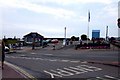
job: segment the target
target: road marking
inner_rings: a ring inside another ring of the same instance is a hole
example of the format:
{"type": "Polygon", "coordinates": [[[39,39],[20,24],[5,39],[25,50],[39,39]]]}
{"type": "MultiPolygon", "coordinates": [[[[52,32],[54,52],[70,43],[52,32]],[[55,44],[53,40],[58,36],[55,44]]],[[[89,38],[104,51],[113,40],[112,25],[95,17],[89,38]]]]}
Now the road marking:
{"type": "Polygon", "coordinates": [[[107,75],[103,75],[106,77],[111,79],[120,80],[120,79],[107,75]]]}
{"type": "Polygon", "coordinates": [[[33,54],[38,54],[36,53],[30,53],[33,54]]]}
{"type": "MultiPolygon", "coordinates": [[[[80,66],[70,67],[65,67],[62,69],[58,68],[54,70],[52,69],[51,69],[48,71],[44,70],[45,73],[52,75],[53,78],[53,76],[56,77],[54,76],[58,77],[71,76],[75,75],[82,74],[89,72],[93,72],[94,71],[95,72],[97,68],[97,67],[86,65],[78,65],[80,66]]],[[[101,70],[100,68],[99,70],[101,70]]]]}
{"type": "Polygon", "coordinates": [[[80,71],[79,74],[84,73],[89,71],[86,71],[80,68],[73,67],[69,67],[69,68],[80,71]]]}
{"type": "Polygon", "coordinates": [[[54,60],[50,59],[49,61],[58,61],[54,59],[52,59],[54,60]]]}
{"type": "Polygon", "coordinates": [[[71,61],[69,62],[75,63],[79,63],[81,61],[71,61]]]}
{"type": "Polygon", "coordinates": [[[20,57],[26,57],[26,55],[20,55],[20,57]]]}
{"type": "Polygon", "coordinates": [[[55,74],[48,71],[44,70],[44,72],[50,74],[51,78],[54,78],[54,76],[63,77],[61,75],[55,74]]]}
{"type": "Polygon", "coordinates": [[[90,66],[86,65],[79,65],[82,67],[91,68],[89,69],[94,69],[96,71],[102,70],[103,69],[96,67],[92,66],[88,65],[90,66]]]}
{"type": "Polygon", "coordinates": [[[95,77],[98,79],[103,80],[107,80],[105,78],[99,77],[95,77]]]}
{"type": "Polygon", "coordinates": [[[43,54],[46,55],[54,55],[52,54],[43,54]]]}
{"type": "Polygon", "coordinates": [[[42,60],[47,61],[52,61],[61,62],[65,62],[78,63],[88,63],[86,61],[82,62],[77,60],[76,61],[66,60],[54,59],[41,58],[33,57],[27,57],[24,55],[22,55],[18,57],[12,56],[5,56],[8,58],[13,58],[26,59],[39,60],[40,60],[44,61],[42,60]]]}
{"type": "Polygon", "coordinates": [[[6,64],[19,73],[26,78],[31,78],[33,80],[38,80],[30,74],[25,71],[17,66],[14,65],[10,63],[6,62],[4,63],[6,64]]]}
{"type": "Polygon", "coordinates": [[[81,73],[72,69],[66,68],[63,69],[76,73],[74,74],[79,74],[81,73]]]}
{"type": "Polygon", "coordinates": [[[106,75],[102,76],[104,77],[96,77],[97,79],[106,80],[120,80],[120,79],[116,78],[112,76],[106,75]]]}
{"type": "Polygon", "coordinates": [[[83,68],[81,69],[88,71],[92,71],[90,72],[94,71],[94,70],[86,68],[80,66],[76,66],[79,68],[83,68]]]}
{"type": "Polygon", "coordinates": [[[69,62],[69,60],[60,60],[63,62],[69,62]]]}
{"type": "Polygon", "coordinates": [[[82,61],[84,62],[80,62],[83,63],[89,63],[86,61],[82,61]]]}
{"type": "Polygon", "coordinates": [[[57,69],[59,74],[64,76],[68,76],[75,75],[73,73],[60,69],[57,69]]]}

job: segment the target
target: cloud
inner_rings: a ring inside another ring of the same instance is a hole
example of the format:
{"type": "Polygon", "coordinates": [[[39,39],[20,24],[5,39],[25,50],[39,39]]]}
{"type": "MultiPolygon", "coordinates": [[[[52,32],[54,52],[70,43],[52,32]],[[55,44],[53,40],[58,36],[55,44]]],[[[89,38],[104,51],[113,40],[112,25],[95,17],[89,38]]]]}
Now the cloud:
{"type": "Polygon", "coordinates": [[[60,8],[51,7],[45,6],[38,4],[40,5],[33,3],[28,2],[30,1],[24,0],[25,1],[21,0],[20,1],[18,0],[3,0],[5,1],[2,0],[0,1],[1,5],[0,3],[1,6],[0,7],[9,7],[18,8],[22,8],[38,13],[43,13],[48,14],[59,17],[66,18],[74,17],[76,14],[72,11],[60,8]]]}
{"type": "Polygon", "coordinates": [[[68,5],[80,3],[85,3],[83,4],[90,3],[97,3],[108,4],[112,3],[112,0],[30,0],[31,2],[44,3],[55,3],[59,4],[68,5]]]}
{"type": "Polygon", "coordinates": [[[105,7],[104,7],[103,11],[110,15],[111,16],[115,16],[119,13],[116,12],[118,12],[117,5],[116,6],[110,5],[105,7]]]}

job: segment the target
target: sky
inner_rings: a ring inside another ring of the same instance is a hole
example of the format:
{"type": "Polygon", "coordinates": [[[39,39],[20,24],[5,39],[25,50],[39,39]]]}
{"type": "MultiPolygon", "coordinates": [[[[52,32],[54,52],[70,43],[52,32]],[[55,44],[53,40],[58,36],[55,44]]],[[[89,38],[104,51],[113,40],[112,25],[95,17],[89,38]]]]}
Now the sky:
{"type": "Polygon", "coordinates": [[[106,26],[108,26],[108,36],[113,37],[117,37],[118,35],[117,18],[118,20],[118,4],[119,0],[0,0],[0,31],[2,35],[0,35],[0,38],[3,38],[4,35],[7,38],[12,38],[15,36],[18,38],[23,38],[23,36],[31,32],[37,32],[43,36],[47,38],[51,38],[49,37],[56,38],[54,37],[59,38],[57,37],[63,38],[64,36],[64,29],[66,26],[67,37],[71,37],[74,36],[79,37],[83,34],[86,34],[87,36],[88,24],[88,12],[90,11],[89,33],[89,35],[90,39],[92,36],[92,30],[100,30],[100,36],[105,38],[106,34],[106,26]]]}

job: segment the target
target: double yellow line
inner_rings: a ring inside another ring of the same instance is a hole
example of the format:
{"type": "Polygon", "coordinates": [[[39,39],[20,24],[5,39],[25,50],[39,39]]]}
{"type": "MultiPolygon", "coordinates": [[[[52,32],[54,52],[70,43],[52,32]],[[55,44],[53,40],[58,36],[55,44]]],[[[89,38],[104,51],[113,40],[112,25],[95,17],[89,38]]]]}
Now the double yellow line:
{"type": "Polygon", "coordinates": [[[17,66],[12,64],[5,61],[5,64],[12,68],[13,69],[17,72],[19,73],[27,79],[27,78],[33,80],[38,80],[36,78],[27,72],[17,66]]]}

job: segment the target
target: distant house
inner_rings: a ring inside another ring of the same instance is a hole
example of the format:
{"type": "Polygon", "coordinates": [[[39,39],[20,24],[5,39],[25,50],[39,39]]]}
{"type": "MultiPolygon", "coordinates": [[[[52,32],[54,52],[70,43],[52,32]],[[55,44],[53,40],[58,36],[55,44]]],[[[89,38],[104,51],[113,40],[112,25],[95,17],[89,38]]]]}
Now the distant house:
{"type": "Polygon", "coordinates": [[[32,45],[33,42],[37,44],[35,45],[39,45],[39,47],[42,43],[42,41],[44,37],[36,32],[32,32],[28,34],[23,37],[24,43],[26,45],[32,45]]]}

